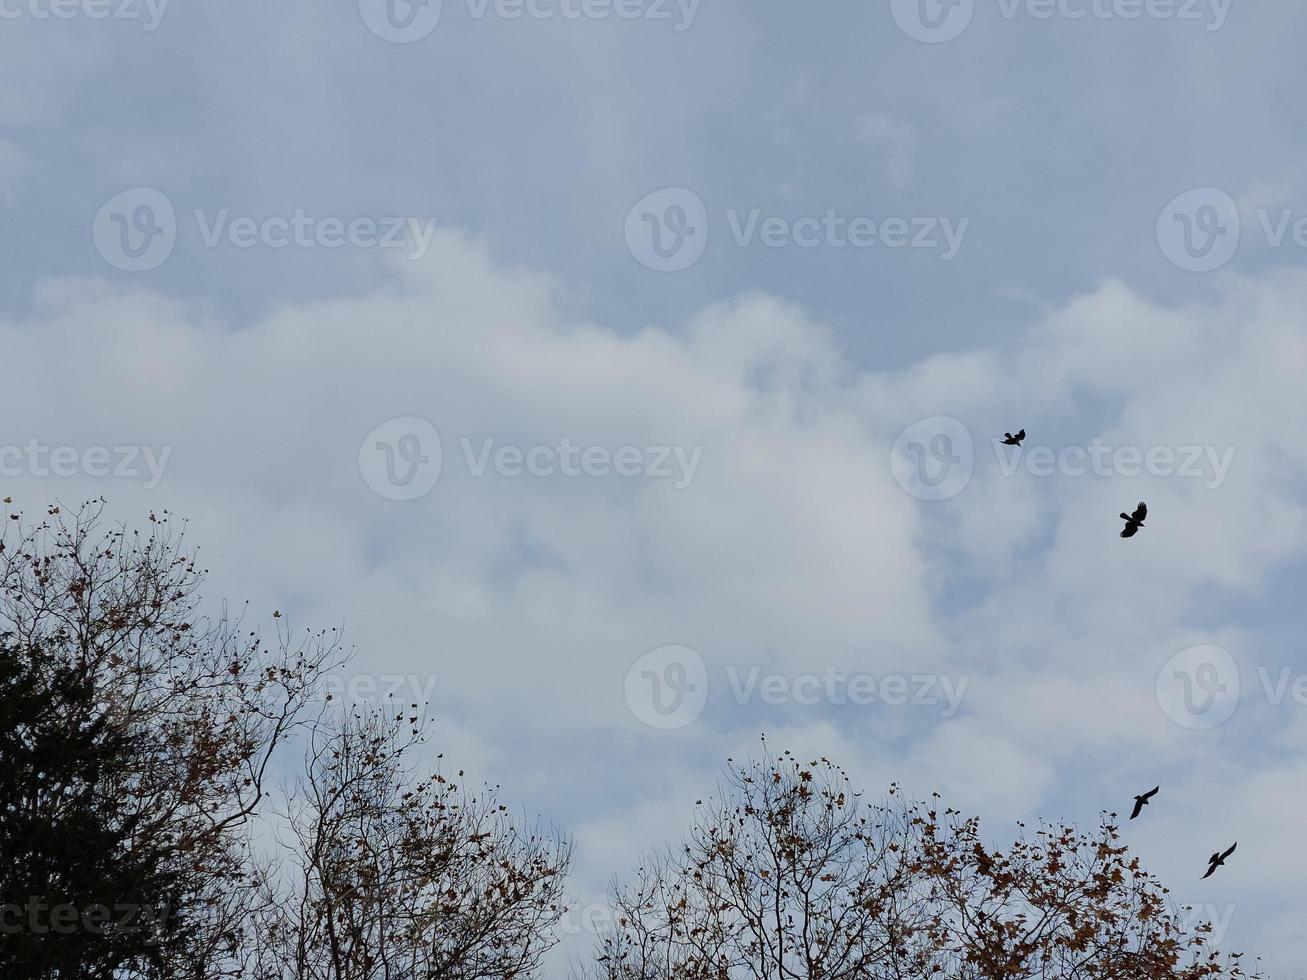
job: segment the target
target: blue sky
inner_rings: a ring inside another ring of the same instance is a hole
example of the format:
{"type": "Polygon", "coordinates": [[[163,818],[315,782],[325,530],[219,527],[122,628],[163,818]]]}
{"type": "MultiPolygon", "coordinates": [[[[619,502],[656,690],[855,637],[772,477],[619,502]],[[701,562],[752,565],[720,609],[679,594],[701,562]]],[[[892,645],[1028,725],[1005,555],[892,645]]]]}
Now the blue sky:
{"type": "MultiPolygon", "coordinates": [[[[1088,823],[1160,781],[1164,792],[1127,837],[1181,900],[1209,908],[1229,945],[1262,955],[1273,976],[1296,976],[1307,949],[1298,822],[1307,735],[1301,605],[1307,453],[1298,434],[1307,354],[1307,140],[1301,54],[1307,10],[1288,0],[936,0],[825,4],[564,0],[253,4],[74,0],[0,0],[0,339],[12,371],[1,393],[0,472],[23,505],[103,494],[126,519],[163,506],[190,518],[217,596],[283,610],[296,627],[344,624],[359,676],[430,690],[442,750],[578,839],[577,904],[590,905],[648,849],[675,839],[727,756],[768,740],[838,759],[873,794],[893,780],[983,814],[996,836],[1037,815],[1088,823]],[[1145,532],[1123,543],[1115,515],[1146,498],[1153,513],[1145,532]],[[1238,838],[1237,858],[1200,887],[1206,854],[1238,838]],[[992,438],[1022,426],[1030,435],[1020,455],[996,448],[992,438]]],[[[559,977],[589,939],[575,928],[550,968],[559,977]]]]}

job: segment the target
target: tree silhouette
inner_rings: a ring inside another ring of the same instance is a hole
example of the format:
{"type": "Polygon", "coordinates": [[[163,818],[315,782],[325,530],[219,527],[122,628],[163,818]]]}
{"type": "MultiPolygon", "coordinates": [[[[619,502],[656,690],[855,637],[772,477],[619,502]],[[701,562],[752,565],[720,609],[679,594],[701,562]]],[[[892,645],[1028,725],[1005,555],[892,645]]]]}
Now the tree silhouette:
{"type": "Polygon", "coordinates": [[[0,644],[0,798],[5,804],[0,813],[0,898],[5,910],[0,927],[0,965],[4,976],[20,980],[50,976],[106,977],[125,964],[159,965],[158,942],[166,938],[158,920],[167,911],[178,880],[152,850],[134,845],[132,823],[117,818],[106,788],[141,751],[137,735],[109,727],[85,673],[44,649],[5,643],[0,644]]]}
{"type": "Polygon", "coordinates": [[[601,938],[594,975],[605,980],[803,980],[1039,978],[1069,980],[1243,977],[1237,956],[1225,958],[1208,946],[1209,925],[1188,931],[1160,885],[1126,853],[1108,816],[1092,836],[1066,827],[1044,827],[1001,852],[985,845],[977,822],[950,810],[905,802],[896,786],[882,805],[867,805],[851,790],[844,772],[824,758],[804,765],[787,753],[730,766],[721,799],[703,805],[683,846],[649,861],[614,898],[615,923],[601,938]]]}
{"type": "Polygon", "coordinates": [[[292,799],[290,840],[283,852],[293,869],[271,884],[251,944],[257,951],[255,974],[262,980],[311,977],[317,980],[408,980],[416,977],[501,980],[530,975],[555,939],[551,929],[563,914],[563,881],[570,859],[570,846],[552,834],[519,831],[490,791],[478,798],[458,781],[436,774],[418,778],[408,758],[422,744],[424,727],[415,704],[389,712],[357,713],[314,732],[300,786],[292,799]]]}
{"type": "Polygon", "coordinates": [[[473,795],[457,780],[412,775],[424,730],[417,710],[348,715],[322,695],[322,680],[344,661],[334,631],[292,639],[283,624],[269,646],[237,620],[202,618],[198,591],[204,575],[167,514],[151,514],[145,534],[103,525],[101,500],[67,514],[54,505],[34,527],[12,512],[0,530],[0,975],[7,980],[321,980],[504,979],[531,973],[552,941],[571,847],[557,835],[520,831],[491,791],[473,795]],[[270,785],[273,760],[289,747],[309,746],[300,783],[288,790],[270,785]],[[272,799],[288,801],[280,837],[272,799]]]}
{"type": "Polygon", "coordinates": [[[274,751],[297,728],[323,666],[332,662],[335,645],[322,635],[292,646],[284,636],[273,650],[229,620],[207,621],[198,615],[196,593],[202,575],[167,515],[150,515],[146,534],[102,526],[102,500],[67,515],[56,505],[33,527],[12,512],[0,533],[0,716],[5,720],[0,746],[0,882],[7,919],[0,933],[0,958],[9,976],[92,977],[211,977],[219,975],[249,908],[248,826],[265,794],[265,775],[274,751]]]}

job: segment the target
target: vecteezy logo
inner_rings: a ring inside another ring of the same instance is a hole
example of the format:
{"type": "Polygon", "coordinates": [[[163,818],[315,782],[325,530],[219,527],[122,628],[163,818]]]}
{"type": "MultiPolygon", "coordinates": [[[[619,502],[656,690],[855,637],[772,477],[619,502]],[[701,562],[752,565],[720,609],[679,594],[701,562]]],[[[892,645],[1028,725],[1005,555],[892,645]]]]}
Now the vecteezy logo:
{"type": "Polygon", "coordinates": [[[121,192],[110,199],[101,207],[93,222],[92,234],[96,249],[109,264],[122,271],[131,272],[149,271],[163,264],[171,255],[176,243],[177,225],[175,210],[169,198],[156,188],[138,187],[121,192]]]}
{"type": "Polygon", "coordinates": [[[628,671],[625,682],[625,698],[630,709],[637,719],[653,728],[667,730],[683,728],[696,720],[705,708],[708,692],[707,670],[701,655],[687,646],[670,645],[654,649],[640,657],[628,671]]]}
{"type": "Polygon", "coordinates": [[[1240,243],[1241,225],[1237,204],[1225,191],[1210,187],[1191,190],[1176,197],[1162,211],[1157,221],[1156,232],[1159,245],[1166,258],[1180,269],[1193,272],[1210,272],[1222,268],[1234,257],[1240,243]]]}
{"type": "Polygon", "coordinates": [[[642,198],[628,213],[625,224],[625,237],[628,249],[634,258],[649,269],[661,272],[673,272],[685,269],[697,262],[706,249],[708,238],[708,218],[705,204],[698,195],[686,188],[672,187],[656,191],[642,198]]]}
{"type": "Polygon", "coordinates": [[[933,417],[910,425],[896,440],[891,450],[891,468],[896,481],[908,492],[919,499],[931,501],[947,499],[957,495],[967,486],[974,469],[974,449],[970,433],[960,421],[948,417],[933,417]]]}
{"type": "Polygon", "coordinates": [[[956,39],[970,25],[974,12],[974,0],[891,0],[891,8],[894,19],[903,32],[914,39],[927,43],[941,43],[956,39]]]}
{"type": "Polygon", "coordinates": [[[359,0],[359,10],[365,24],[372,33],[383,40],[395,43],[411,43],[427,37],[437,27],[442,11],[442,0],[359,0]]]}
{"type": "Polygon", "coordinates": [[[1156,688],[1158,702],[1166,716],[1181,727],[1197,730],[1216,728],[1229,719],[1237,707],[1240,695],[1240,679],[1237,665],[1231,655],[1220,647],[1206,645],[1189,648],[1169,659],[1158,674],[1156,688]]]}
{"type": "Polygon", "coordinates": [[[419,417],[400,417],[391,419],[372,430],[363,440],[358,455],[360,473],[369,487],[379,495],[391,500],[413,500],[431,491],[440,477],[442,466],[442,447],[438,433],[430,423],[419,417]]]}

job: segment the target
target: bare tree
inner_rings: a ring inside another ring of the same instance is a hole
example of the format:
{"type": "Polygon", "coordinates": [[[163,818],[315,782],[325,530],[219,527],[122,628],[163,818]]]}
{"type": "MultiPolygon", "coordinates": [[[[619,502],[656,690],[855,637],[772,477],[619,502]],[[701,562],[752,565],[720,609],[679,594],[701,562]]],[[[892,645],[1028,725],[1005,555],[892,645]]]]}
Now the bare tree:
{"type": "Polygon", "coordinates": [[[531,974],[553,941],[571,847],[554,833],[521,832],[491,790],[480,796],[438,774],[419,781],[409,765],[424,736],[417,711],[351,716],[323,704],[320,681],[343,662],[335,631],[293,639],[281,626],[271,647],[235,620],[202,618],[197,594],[204,575],[168,515],[150,515],[146,534],[102,525],[103,501],[68,514],[53,505],[34,527],[12,513],[0,532],[0,971],[7,980],[213,980],[224,978],[365,980],[509,978],[531,974]],[[267,804],[273,759],[287,747],[308,745],[303,778],[291,792],[281,855],[254,846],[257,831],[274,820],[267,804]]]}
{"type": "Polygon", "coordinates": [[[903,800],[896,786],[882,805],[867,805],[851,790],[844,772],[824,758],[804,765],[788,753],[731,765],[719,800],[702,806],[684,846],[650,861],[614,898],[615,923],[601,939],[594,976],[609,980],[863,980],[1030,978],[1077,980],[1243,977],[1237,957],[1223,958],[1207,944],[1208,926],[1186,931],[1162,888],[1121,846],[1108,816],[1094,836],[1068,828],[1042,829],[1003,852],[986,848],[976,820],[903,800]]]}
{"type": "Polygon", "coordinates": [[[321,672],[335,661],[336,645],[329,635],[310,636],[295,644],[282,632],[273,648],[225,617],[209,621],[199,614],[196,591],[203,575],[168,516],[151,514],[145,534],[101,526],[103,502],[93,502],[68,515],[53,505],[34,527],[12,512],[0,533],[0,630],[7,653],[7,675],[42,698],[23,702],[18,683],[7,686],[6,711],[17,712],[1,764],[24,776],[6,785],[0,815],[3,907],[31,910],[23,927],[0,933],[0,960],[8,961],[8,976],[95,977],[219,977],[240,935],[253,893],[246,830],[266,792],[268,767],[276,750],[300,726],[321,672]],[[87,928],[86,915],[105,907],[114,915],[87,928]],[[62,930],[41,919],[57,911],[69,919],[62,930]],[[79,765],[60,747],[78,746],[79,765]]]}
{"type": "Polygon", "coordinates": [[[280,874],[273,890],[285,900],[271,903],[255,939],[259,980],[479,980],[504,980],[531,975],[553,940],[552,928],[563,913],[563,878],[570,860],[570,846],[552,833],[519,831],[491,790],[478,798],[460,783],[437,774],[418,779],[408,758],[423,742],[423,725],[416,705],[391,713],[355,714],[315,732],[290,816],[293,872],[280,874]]]}

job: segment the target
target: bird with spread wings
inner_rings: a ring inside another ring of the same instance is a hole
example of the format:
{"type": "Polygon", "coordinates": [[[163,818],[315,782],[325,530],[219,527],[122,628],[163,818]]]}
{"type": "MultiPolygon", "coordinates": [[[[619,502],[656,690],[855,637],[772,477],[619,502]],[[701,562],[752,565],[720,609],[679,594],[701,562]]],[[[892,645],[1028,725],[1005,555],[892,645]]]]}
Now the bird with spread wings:
{"type": "Polygon", "coordinates": [[[1210,877],[1215,871],[1219,867],[1224,865],[1225,861],[1235,850],[1237,846],[1237,842],[1232,845],[1224,852],[1218,852],[1213,854],[1209,859],[1209,867],[1203,879],[1210,877]]]}
{"type": "Polygon", "coordinates": [[[1141,501],[1133,514],[1120,513],[1120,518],[1127,522],[1120,535],[1123,539],[1133,537],[1139,529],[1145,526],[1143,522],[1147,516],[1148,510],[1146,503],[1141,501]]]}
{"type": "Polygon", "coordinates": [[[1132,820],[1138,817],[1144,806],[1148,805],[1152,797],[1156,795],[1160,789],[1160,785],[1148,792],[1134,797],[1134,807],[1129,819],[1132,820]]]}

